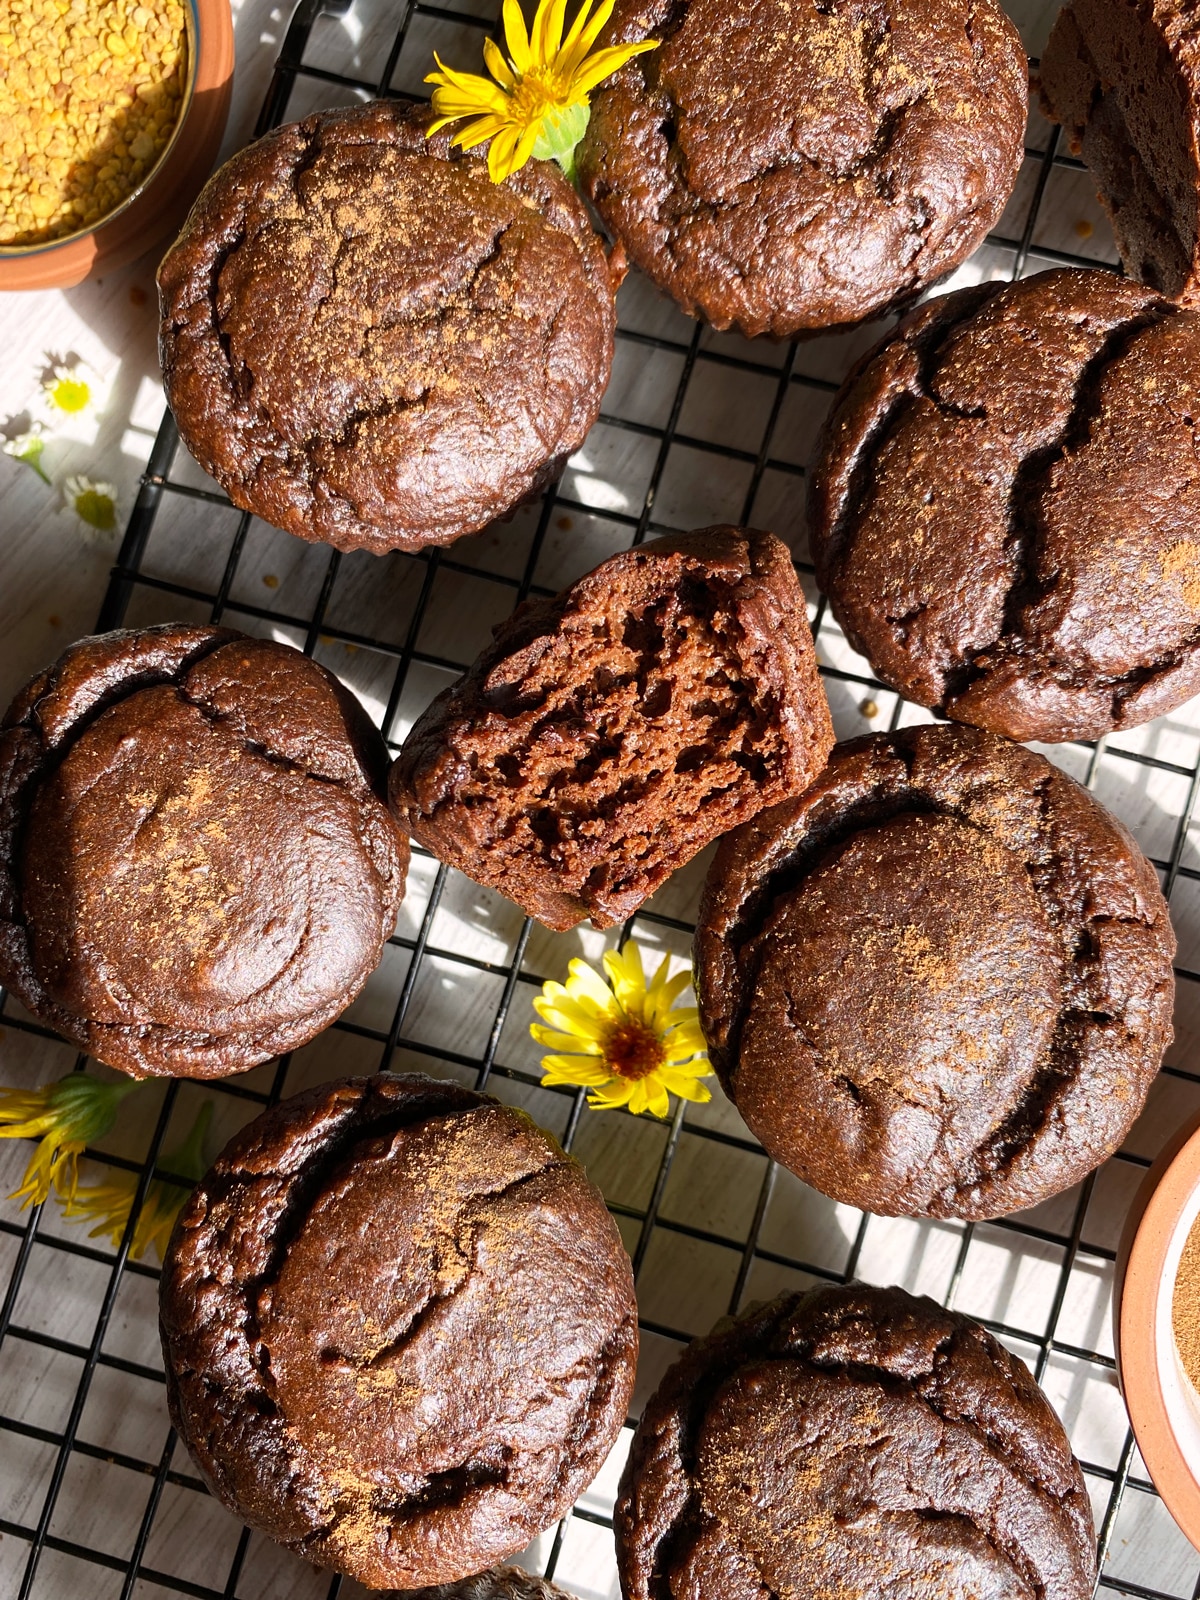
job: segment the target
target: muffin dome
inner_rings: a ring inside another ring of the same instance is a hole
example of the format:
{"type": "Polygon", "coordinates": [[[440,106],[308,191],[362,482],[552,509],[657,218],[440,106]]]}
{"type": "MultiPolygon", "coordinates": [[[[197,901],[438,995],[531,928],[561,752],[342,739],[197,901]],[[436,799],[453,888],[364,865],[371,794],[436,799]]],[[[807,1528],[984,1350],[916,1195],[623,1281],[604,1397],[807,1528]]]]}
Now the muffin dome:
{"type": "Polygon", "coordinates": [[[1118,1148],[1141,1108],[1171,1035],[1174,939],[1155,873],[1121,824],[1043,757],[979,730],[934,725],[838,745],[825,771],[803,796],[767,811],[723,840],[708,876],[695,941],[700,1020],[721,1082],[769,1153],[824,1194],[877,1213],[985,1218],[1036,1204],[1071,1186],[1118,1148]]]}
{"type": "Polygon", "coordinates": [[[209,181],[159,271],[162,361],[167,394],[184,442],[237,505],[302,538],[377,551],[443,545],[506,514],[549,479],[594,423],[611,368],[619,260],[610,265],[575,192],[554,163],[533,162],[501,186],[490,183],[485,161],[453,152],[447,135],[426,138],[427,108],[377,101],[283,126],[234,156],[209,181]]]}
{"type": "Polygon", "coordinates": [[[626,1600],[760,1600],[761,1595],[890,1597],[913,1600],[1090,1600],[1095,1578],[1093,1522],[1085,1482],[1057,1417],[1025,1367],[977,1323],[903,1291],[854,1284],[783,1296],[692,1344],[666,1376],[641,1417],[614,1515],[619,1565],[626,1600]]]}
{"type": "Polygon", "coordinates": [[[916,293],[967,258],[999,218],[1017,178],[1027,117],[1027,62],[1016,30],[994,0],[890,0],[828,4],[821,0],[618,0],[604,43],[660,39],[660,47],[635,59],[594,95],[590,125],[577,157],[583,188],[633,261],[687,311],[749,335],[789,336],[803,330],[863,320],[916,293]]]}
{"type": "Polygon", "coordinates": [[[449,1082],[382,1074],[320,1086],[271,1108],[238,1134],[189,1198],[173,1233],[161,1279],[161,1323],[171,1418],[214,1493],[241,1517],[311,1561],[355,1577],[371,1588],[424,1586],[458,1580],[514,1553],[564,1513],[601,1467],[625,1419],[638,1348],[631,1265],[601,1196],[577,1164],[523,1114],[449,1082]]]}
{"type": "Polygon", "coordinates": [[[84,639],[18,695],[0,730],[0,979],[38,1018],[99,1059],[134,1075],[223,1076],[306,1042],[350,1004],[380,960],[403,894],[408,848],[381,798],[387,748],[355,699],[324,669],[290,647],[216,628],[169,625],[84,639]]]}
{"type": "Polygon", "coordinates": [[[818,580],[847,636],[884,681],[918,703],[1022,741],[1094,738],[1168,712],[1200,690],[1200,409],[1200,317],[1108,272],[1060,270],[1006,285],[984,284],[927,304],[899,326],[848,378],[830,413],[809,497],[811,544],[818,580]]]}

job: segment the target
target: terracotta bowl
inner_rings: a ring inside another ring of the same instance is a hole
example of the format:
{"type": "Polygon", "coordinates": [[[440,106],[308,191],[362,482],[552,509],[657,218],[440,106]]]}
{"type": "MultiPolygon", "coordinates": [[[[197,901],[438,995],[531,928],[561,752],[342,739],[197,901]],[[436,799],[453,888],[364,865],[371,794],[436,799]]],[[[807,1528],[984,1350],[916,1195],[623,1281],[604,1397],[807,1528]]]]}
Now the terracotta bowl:
{"type": "Polygon", "coordinates": [[[229,110],[234,58],[233,30],[229,0],[185,0],[188,35],[188,78],[176,127],[156,166],[119,207],[91,227],[45,244],[0,248],[0,290],[62,288],[120,266],[151,250],[177,232],[216,158],[229,110]]]}
{"type": "Polygon", "coordinates": [[[1168,1144],[1148,1172],[1127,1219],[1117,1259],[1114,1289],[1114,1322],[1119,1380],[1137,1443],[1150,1477],[1170,1512],[1191,1543],[1200,1549],[1200,1399],[1184,1372],[1175,1344],[1172,1326],[1172,1298],[1182,1249],[1200,1212],[1200,1118],[1191,1119],[1168,1144]]]}

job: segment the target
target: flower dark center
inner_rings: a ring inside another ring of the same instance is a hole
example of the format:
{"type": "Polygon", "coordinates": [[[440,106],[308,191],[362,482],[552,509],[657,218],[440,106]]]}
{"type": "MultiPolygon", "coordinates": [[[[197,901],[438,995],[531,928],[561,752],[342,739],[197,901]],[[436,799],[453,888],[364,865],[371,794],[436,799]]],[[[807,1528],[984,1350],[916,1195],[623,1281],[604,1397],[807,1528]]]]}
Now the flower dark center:
{"type": "Polygon", "coordinates": [[[638,1021],[627,1019],[614,1027],[605,1044],[605,1058],[609,1067],[617,1075],[628,1080],[640,1080],[651,1075],[664,1065],[665,1053],[661,1040],[653,1031],[638,1021]]]}

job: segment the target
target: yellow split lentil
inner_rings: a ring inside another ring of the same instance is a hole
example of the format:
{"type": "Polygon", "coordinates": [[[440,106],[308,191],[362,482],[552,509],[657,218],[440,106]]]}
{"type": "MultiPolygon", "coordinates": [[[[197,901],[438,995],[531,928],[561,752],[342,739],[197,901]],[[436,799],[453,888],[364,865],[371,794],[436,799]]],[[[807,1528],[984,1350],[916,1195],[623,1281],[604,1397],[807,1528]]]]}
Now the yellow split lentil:
{"type": "Polygon", "coordinates": [[[0,0],[0,247],[44,243],[95,224],[121,204],[155,167],[178,119],[187,73],[186,13],[180,0],[0,0]]]}

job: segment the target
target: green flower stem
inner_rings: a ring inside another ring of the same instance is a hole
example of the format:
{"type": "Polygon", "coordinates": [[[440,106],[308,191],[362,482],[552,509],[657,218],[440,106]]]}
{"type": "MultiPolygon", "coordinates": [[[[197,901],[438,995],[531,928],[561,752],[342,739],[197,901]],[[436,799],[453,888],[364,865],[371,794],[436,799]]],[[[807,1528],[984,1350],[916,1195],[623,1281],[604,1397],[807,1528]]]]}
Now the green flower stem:
{"type": "Polygon", "coordinates": [[[119,1105],[129,1093],[143,1085],[135,1079],[105,1083],[84,1072],[70,1074],[53,1085],[47,1096],[48,1107],[61,1114],[63,1130],[69,1130],[69,1135],[89,1143],[109,1132],[114,1124],[119,1105]]]}

